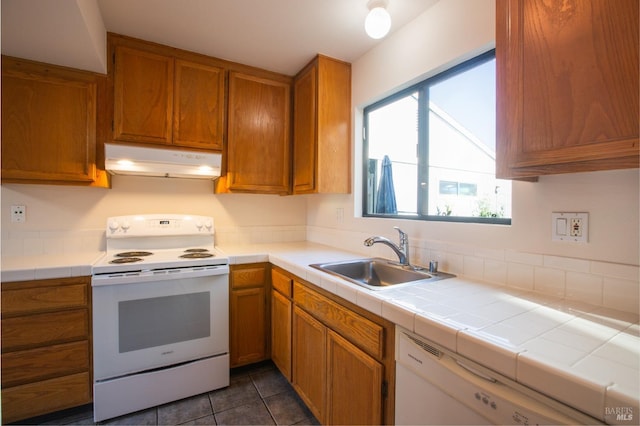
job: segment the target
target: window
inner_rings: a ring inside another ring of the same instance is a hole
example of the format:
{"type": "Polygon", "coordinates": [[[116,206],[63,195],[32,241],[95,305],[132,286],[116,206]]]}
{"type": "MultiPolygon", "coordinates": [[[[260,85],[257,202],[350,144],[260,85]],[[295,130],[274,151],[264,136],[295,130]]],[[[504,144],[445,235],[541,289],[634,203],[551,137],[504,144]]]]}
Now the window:
{"type": "Polygon", "coordinates": [[[417,219],[507,224],[511,224],[511,181],[495,179],[495,51],[492,50],[380,101],[364,109],[364,139],[363,143],[364,173],[363,211],[365,216],[413,218],[417,219]]]}

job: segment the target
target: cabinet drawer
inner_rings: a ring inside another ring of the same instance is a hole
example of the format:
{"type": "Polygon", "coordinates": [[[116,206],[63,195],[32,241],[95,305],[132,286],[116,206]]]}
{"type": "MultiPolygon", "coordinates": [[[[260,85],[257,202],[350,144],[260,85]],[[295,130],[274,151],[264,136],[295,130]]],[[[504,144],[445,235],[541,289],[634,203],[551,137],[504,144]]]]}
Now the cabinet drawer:
{"type": "Polygon", "coordinates": [[[298,282],[294,282],[294,300],[297,305],[312,313],[312,315],[365,351],[376,358],[380,359],[384,356],[383,334],[383,327],[357,314],[337,303],[304,286],[298,282]]]}
{"type": "Polygon", "coordinates": [[[18,420],[32,417],[86,404],[92,402],[90,374],[87,372],[72,375],[14,387],[2,389],[2,417],[3,423],[9,423],[18,420]]]}
{"type": "Polygon", "coordinates": [[[272,272],[272,287],[279,292],[284,295],[288,297],[292,297],[292,279],[287,276],[281,272],[277,270],[273,269],[272,272]]]}
{"type": "Polygon", "coordinates": [[[231,277],[232,289],[244,288],[262,286],[265,284],[266,273],[266,269],[263,265],[258,267],[243,268],[233,269],[231,272],[231,277]]]}
{"type": "Polygon", "coordinates": [[[87,287],[85,284],[45,286],[38,287],[5,289],[2,290],[2,316],[40,312],[67,308],[82,307],[86,307],[88,302],[87,287]]]}
{"type": "Polygon", "coordinates": [[[2,354],[2,388],[38,381],[90,370],[89,341],[81,341],[41,348],[2,354]]]}
{"type": "Polygon", "coordinates": [[[54,313],[38,314],[20,317],[9,318],[2,320],[2,353],[12,350],[25,349],[51,343],[60,343],[89,338],[89,324],[88,313],[86,309],[80,309],[54,313]]]}

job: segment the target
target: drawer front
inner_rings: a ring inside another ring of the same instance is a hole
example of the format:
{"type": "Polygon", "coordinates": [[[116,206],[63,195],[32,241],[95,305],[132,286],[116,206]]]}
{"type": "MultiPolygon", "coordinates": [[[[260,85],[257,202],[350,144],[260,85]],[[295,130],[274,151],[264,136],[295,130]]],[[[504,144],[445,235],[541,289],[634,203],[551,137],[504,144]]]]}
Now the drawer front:
{"type": "Polygon", "coordinates": [[[287,276],[278,270],[274,269],[272,271],[272,287],[279,292],[284,295],[288,297],[292,297],[292,279],[287,276]]]}
{"type": "Polygon", "coordinates": [[[231,277],[232,289],[237,289],[263,286],[265,283],[266,273],[266,269],[263,265],[258,267],[231,269],[231,277]]]}
{"type": "Polygon", "coordinates": [[[53,313],[39,314],[3,319],[2,324],[2,352],[31,348],[52,343],[62,343],[77,340],[88,339],[90,328],[87,309],[82,309],[53,313]]]}
{"type": "Polygon", "coordinates": [[[10,352],[2,355],[2,373],[1,380],[3,388],[39,381],[90,370],[90,363],[89,340],[22,351],[10,352]]]}
{"type": "Polygon", "coordinates": [[[32,417],[86,404],[92,402],[90,374],[87,372],[72,375],[19,386],[2,389],[2,417],[3,423],[8,423],[23,419],[32,417]]]}
{"type": "Polygon", "coordinates": [[[371,355],[378,359],[382,359],[384,352],[383,338],[384,332],[383,327],[353,312],[347,308],[329,299],[297,282],[294,282],[294,300],[296,304],[309,312],[315,317],[359,347],[371,355]]]}
{"type": "Polygon", "coordinates": [[[77,307],[86,307],[88,303],[87,286],[83,284],[71,285],[50,286],[2,290],[2,315],[5,316],[16,314],[37,313],[38,312],[77,307]]]}

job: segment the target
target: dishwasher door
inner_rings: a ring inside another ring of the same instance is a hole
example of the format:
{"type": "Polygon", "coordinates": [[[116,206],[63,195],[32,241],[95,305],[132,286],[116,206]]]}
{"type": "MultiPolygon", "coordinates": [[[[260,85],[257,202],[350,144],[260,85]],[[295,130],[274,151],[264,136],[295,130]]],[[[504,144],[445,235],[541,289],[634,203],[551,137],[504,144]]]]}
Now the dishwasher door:
{"type": "Polygon", "coordinates": [[[488,419],[482,416],[451,396],[445,393],[428,381],[413,372],[400,363],[396,363],[396,398],[395,425],[488,425],[492,424],[488,419]]]}
{"type": "Polygon", "coordinates": [[[397,344],[396,353],[396,396],[395,423],[409,425],[471,425],[488,424],[511,425],[548,425],[602,424],[597,420],[515,383],[508,383],[503,379],[499,381],[486,375],[487,371],[480,372],[466,360],[454,359],[455,354],[444,351],[414,334],[399,327],[396,331],[397,344]]]}

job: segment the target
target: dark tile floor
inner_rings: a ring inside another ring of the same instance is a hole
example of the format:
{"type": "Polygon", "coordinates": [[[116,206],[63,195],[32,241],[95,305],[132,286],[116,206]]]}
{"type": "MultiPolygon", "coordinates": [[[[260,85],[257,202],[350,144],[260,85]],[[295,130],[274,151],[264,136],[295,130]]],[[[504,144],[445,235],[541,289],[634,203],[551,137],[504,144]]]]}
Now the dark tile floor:
{"type": "MultiPolygon", "coordinates": [[[[267,362],[232,370],[229,388],[217,390],[101,422],[98,424],[111,425],[292,425],[305,424],[318,425],[319,423],[297,395],[290,384],[271,362],[267,362]]],[[[26,421],[18,424],[67,425],[93,425],[92,405],[26,421]]]]}

